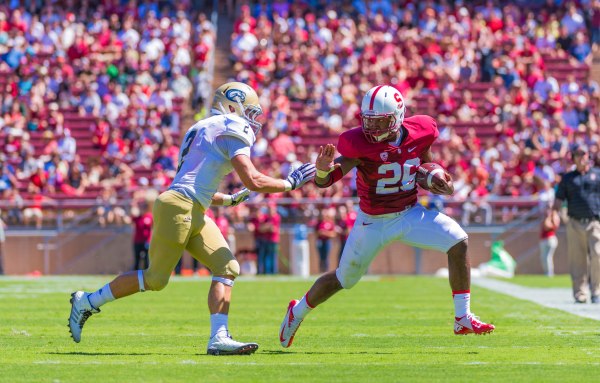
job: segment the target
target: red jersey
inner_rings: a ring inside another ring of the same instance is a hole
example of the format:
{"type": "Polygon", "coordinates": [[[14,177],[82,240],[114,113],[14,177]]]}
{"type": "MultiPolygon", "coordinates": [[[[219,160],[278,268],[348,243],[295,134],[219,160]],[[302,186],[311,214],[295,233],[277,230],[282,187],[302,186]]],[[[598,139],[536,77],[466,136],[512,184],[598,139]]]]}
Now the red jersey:
{"type": "Polygon", "coordinates": [[[270,213],[263,216],[262,224],[272,224],[272,229],[266,232],[261,233],[264,235],[264,239],[268,241],[278,243],[280,240],[280,235],[281,217],[277,214],[272,215],[270,213]]]}
{"type": "Polygon", "coordinates": [[[324,235],[318,234],[318,232],[322,230],[325,231],[331,231],[335,230],[335,223],[332,221],[321,221],[317,224],[316,231],[317,231],[318,239],[323,240],[327,240],[332,238],[330,237],[324,235]]]}
{"type": "Polygon", "coordinates": [[[424,115],[417,115],[404,119],[402,126],[407,134],[398,147],[391,142],[371,143],[367,141],[360,127],[352,129],[341,134],[339,138],[337,149],[343,156],[361,160],[357,167],[357,190],[360,201],[359,205],[361,210],[367,214],[376,215],[391,213],[400,211],[417,203],[417,192],[415,179],[417,168],[421,163],[420,157],[432,144],[439,135],[436,122],[432,117],[424,115]]]}
{"type": "Polygon", "coordinates": [[[152,227],[153,221],[152,214],[148,212],[137,217],[134,217],[133,220],[135,229],[134,232],[134,243],[149,243],[150,241],[152,227]]]}
{"type": "Polygon", "coordinates": [[[355,211],[352,211],[347,214],[347,217],[339,222],[339,227],[343,230],[340,234],[340,238],[342,241],[346,241],[348,237],[348,235],[346,232],[347,229],[352,229],[357,218],[357,215],[355,211]]]}

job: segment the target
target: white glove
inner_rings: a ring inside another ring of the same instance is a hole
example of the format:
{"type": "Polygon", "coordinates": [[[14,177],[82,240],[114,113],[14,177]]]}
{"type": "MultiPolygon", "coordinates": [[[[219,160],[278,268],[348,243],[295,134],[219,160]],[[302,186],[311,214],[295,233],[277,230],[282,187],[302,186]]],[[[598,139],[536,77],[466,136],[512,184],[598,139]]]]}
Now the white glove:
{"type": "Polygon", "coordinates": [[[315,165],[311,163],[305,163],[297,169],[293,170],[288,176],[286,180],[291,185],[290,190],[295,190],[314,178],[316,171],[315,165]]]}
{"type": "Polygon", "coordinates": [[[248,200],[250,194],[250,190],[246,188],[244,188],[239,191],[233,194],[225,195],[223,201],[223,206],[235,206],[239,204],[248,200]]]}

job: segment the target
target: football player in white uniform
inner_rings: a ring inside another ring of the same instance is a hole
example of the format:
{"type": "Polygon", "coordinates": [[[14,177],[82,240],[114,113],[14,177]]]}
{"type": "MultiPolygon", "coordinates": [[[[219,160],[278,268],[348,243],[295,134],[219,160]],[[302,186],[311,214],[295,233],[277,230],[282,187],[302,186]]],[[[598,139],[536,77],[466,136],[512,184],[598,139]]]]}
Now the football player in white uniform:
{"type": "Polygon", "coordinates": [[[260,173],[250,159],[250,149],[261,126],[256,119],[262,112],[256,92],[248,85],[237,82],[229,82],[215,90],[211,116],[196,123],[186,133],[180,152],[177,173],[169,189],[159,196],[153,208],[154,225],[149,251],[149,267],[145,270],[138,270],[122,274],[95,292],[76,291],[72,294],[69,327],[74,342],[80,342],[82,329],[87,319],[93,314],[100,312],[100,306],[114,300],[147,290],[159,291],[165,287],[175,266],[185,250],[211,270],[213,276],[208,298],[208,305],[211,316],[211,333],[207,348],[207,354],[218,355],[251,354],[259,347],[256,343],[243,343],[233,340],[228,331],[228,314],[232,287],[235,279],[239,274],[240,267],[215,223],[204,214],[211,204],[233,206],[247,199],[250,192],[275,193],[297,189],[313,178],[315,173],[314,165],[308,163],[291,172],[286,179],[275,179],[260,173]],[[217,188],[223,177],[235,169],[246,188],[232,195],[217,193],[217,188]]]}

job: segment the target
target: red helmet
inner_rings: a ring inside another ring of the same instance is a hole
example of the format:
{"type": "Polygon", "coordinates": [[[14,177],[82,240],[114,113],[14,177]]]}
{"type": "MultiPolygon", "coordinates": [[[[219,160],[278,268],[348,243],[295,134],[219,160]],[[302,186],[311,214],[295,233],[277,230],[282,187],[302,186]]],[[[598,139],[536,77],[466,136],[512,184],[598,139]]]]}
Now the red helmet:
{"type": "Polygon", "coordinates": [[[361,115],[362,129],[365,136],[369,142],[374,143],[382,142],[394,135],[394,133],[398,132],[403,121],[405,113],[405,104],[401,93],[396,88],[386,85],[381,85],[372,88],[367,92],[363,98],[361,106],[361,115]]]}

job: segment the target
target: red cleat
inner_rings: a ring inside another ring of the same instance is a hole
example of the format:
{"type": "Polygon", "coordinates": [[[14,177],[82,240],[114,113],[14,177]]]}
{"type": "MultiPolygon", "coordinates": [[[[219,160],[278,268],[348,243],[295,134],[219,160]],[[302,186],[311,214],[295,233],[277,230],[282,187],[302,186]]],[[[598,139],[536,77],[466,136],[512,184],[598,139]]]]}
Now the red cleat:
{"type": "Polygon", "coordinates": [[[480,321],[478,317],[475,316],[471,313],[470,313],[460,318],[455,318],[454,331],[455,335],[461,335],[474,334],[478,335],[490,333],[494,331],[495,327],[494,325],[485,323],[480,321]]]}
{"type": "Polygon", "coordinates": [[[297,305],[298,300],[293,300],[289,302],[287,311],[280,328],[280,342],[283,347],[287,348],[291,346],[296,332],[303,320],[294,316],[293,311],[293,307],[297,305]]]}

